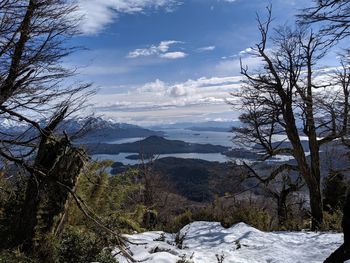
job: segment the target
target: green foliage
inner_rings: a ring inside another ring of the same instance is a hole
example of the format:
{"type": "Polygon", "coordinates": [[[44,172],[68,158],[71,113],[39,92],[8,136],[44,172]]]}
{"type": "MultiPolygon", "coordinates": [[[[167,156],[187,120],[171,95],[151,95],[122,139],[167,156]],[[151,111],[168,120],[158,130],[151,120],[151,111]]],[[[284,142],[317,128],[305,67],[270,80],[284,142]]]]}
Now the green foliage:
{"type": "Polygon", "coordinates": [[[345,176],[341,173],[332,170],[324,180],[323,185],[323,194],[324,198],[323,200],[324,210],[330,213],[334,213],[333,212],[343,208],[345,202],[348,183],[345,178],[345,176]]]}
{"type": "MultiPolygon", "coordinates": [[[[92,211],[103,221],[105,225],[112,229],[117,229],[122,232],[138,231],[142,231],[141,225],[143,213],[146,209],[142,206],[138,205],[137,194],[143,186],[135,182],[136,170],[131,170],[122,175],[117,175],[110,177],[106,170],[112,163],[108,161],[104,161],[99,163],[92,163],[86,170],[87,172],[82,175],[79,179],[76,192],[92,211]]],[[[93,227],[90,220],[85,217],[76,204],[72,202],[68,218],[69,225],[76,226],[84,225],[93,227]]]]}
{"type": "Polygon", "coordinates": [[[220,222],[222,226],[226,228],[230,227],[234,224],[242,222],[264,231],[276,230],[278,228],[273,223],[275,222],[273,213],[268,209],[262,204],[256,201],[236,201],[224,205],[222,198],[217,198],[214,202],[205,206],[198,207],[194,207],[183,212],[178,215],[172,220],[168,221],[162,228],[164,230],[170,232],[177,232],[186,225],[195,221],[205,221],[220,222]]]}
{"type": "Polygon", "coordinates": [[[20,213],[22,204],[24,200],[26,183],[27,183],[26,178],[21,176],[16,176],[10,179],[9,177],[5,177],[4,173],[0,171],[0,249],[6,249],[14,243],[15,235],[15,226],[20,213]]]}
{"type": "Polygon", "coordinates": [[[188,224],[192,222],[193,222],[193,215],[191,211],[189,210],[188,210],[183,213],[175,217],[175,218],[172,224],[173,228],[173,230],[176,230],[176,232],[188,224]]]}
{"type": "MultiPolygon", "coordinates": [[[[99,163],[91,163],[84,174],[79,178],[76,190],[77,194],[94,214],[99,218],[102,223],[110,229],[120,233],[126,233],[136,231],[140,232],[144,230],[141,226],[142,221],[146,208],[139,204],[139,194],[143,186],[136,182],[137,170],[132,170],[120,175],[111,176],[106,172],[112,162],[104,161],[99,163]]],[[[111,254],[110,248],[116,247],[117,241],[105,231],[101,236],[101,228],[97,226],[83,214],[74,201],[72,200],[69,211],[67,220],[68,226],[64,232],[60,246],[60,262],[64,263],[77,262],[89,262],[110,263],[115,261],[111,254]]]]}
{"type": "Polygon", "coordinates": [[[299,231],[303,229],[309,229],[310,227],[310,220],[304,220],[303,217],[298,216],[300,217],[294,215],[294,216],[289,217],[284,223],[282,226],[279,226],[274,229],[275,230],[288,231],[299,231]]]}
{"type": "Polygon", "coordinates": [[[34,254],[32,255],[31,256],[41,262],[44,261],[47,263],[54,263],[58,262],[59,254],[60,240],[56,238],[53,234],[49,234],[45,236],[40,235],[39,238],[41,239],[39,244],[34,244],[36,245],[34,254]]]}
{"type": "Polygon", "coordinates": [[[25,256],[18,251],[14,251],[4,250],[0,252],[0,263],[38,263],[40,262],[25,256]]]}
{"type": "MultiPolygon", "coordinates": [[[[137,205],[138,201],[136,197],[142,186],[135,182],[135,171],[131,171],[125,174],[110,177],[106,170],[111,163],[107,161],[100,163],[91,163],[84,173],[80,176],[76,189],[77,194],[102,222],[106,226],[119,232],[142,231],[141,224],[145,208],[141,205],[137,205]],[[135,202],[128,201],[135,197],[135,202]]],[[[41,219],[48,212],[40,208],[37,216],[38,223],[35,230],[39,233],[35,237],[40,243],[32,257],[39,258],[50,258],[50,262],[96,262],[105,263],[115,262],[108,248],[116,246],[117,240],[106,233],[101,234],[101,228],[97,226],[80,211],[73,198],[71,197],[64,231],[58,238],[52,235],[43,236],[40,231],[42,226],[41,219]]],[[[18,219],[23,204],[27,177],[14,176],[10,180],[0,175],[0,248],[4,251],[14,243],[14,226],[18,219]]],[[[0,262],[35,262],[34,259],[29,259],[14,251],[10,251],[1,253],[0,262]]]]}
{"type": "Polygon", "coordinates": [[[88,262],[111,263],[116,263],[116,260],[112,257],[111,250],[107,248],[110,244],[110,241],[103,235],[89,231],[85,231],[81,229],[74,227],[68,227],[63,234],[59,249],[59,263],[84,263],[88,262]]]}
{"type": "Polygon", "coordinates": [[[111,251],[109,251],[105,249],[101,251],[96,257],[96,262],[103,263],[118,263],[116,259],[115,259],[111,253],[111,251]]]}
{"type": "Polygon", "coordinates": [[[238,208],[232,213],[230,217],[222,218],[221,221],[224,226],[229,226],[236,223],[243,222],[248,224],[258,229],[267,231],[271,230],[271,223],[273,219],[271,215],[268,211],[255,206],[242,206],[238,208]]]}
{"type": "Polygon", "coordinates": [[[342,232],[342,220],[343,214],[341,210],[334,210],[336,211],[332,211],[332,213],[328,212],[324,212],[324,221],[322,226],[322,230],[325,231],[335,231],[342,232]]]}

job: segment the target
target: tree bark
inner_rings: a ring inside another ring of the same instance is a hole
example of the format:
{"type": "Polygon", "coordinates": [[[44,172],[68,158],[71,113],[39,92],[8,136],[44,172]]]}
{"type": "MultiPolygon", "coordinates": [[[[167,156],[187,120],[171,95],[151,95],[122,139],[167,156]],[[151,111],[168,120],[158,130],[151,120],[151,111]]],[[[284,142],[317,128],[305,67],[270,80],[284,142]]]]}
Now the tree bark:
{"type": "Polygon", "coordinates": [[[283,226],[285,223],[288,217],[288,213],[286,205],[287,197],[288,196],[283,193],[285,192],[282,192],[280,197],[277,199],[277,203],[278,221],[280,226],[283,226]]]}
{"type": "Polygon", "coordinates": [[[320,186],[320,173],[319,166],[318,145],[311,143],[310,147],[310,151],[313,156],[311,158],[311,169],[307,159],[300,138],[296,124],[292,107],[287,105],[284,115],[285,120],[287,125],[286,130],[287,135],[293,147],[294,155],[300,171],[300,173],[304,179],[308,187],[309,191],[310,204],[312,220],[311,230],[319,230],[323,222],[323,213],[322,198],[320,186]]]}
{"type": "Polygon", "coordinates": [[[16,245],[21,246],[24,253],[30,255],[35,255],[40,254],[39,257],[49,263],[51,259],[45,258],[40,248],[46,245],[47,238],[56,234],[58,228],[62,228],[62,218],[65,213],[69,199],[69,194],[65,188],[59,184],[63,184],[71,189],[74,189],[79,175],[84,164],[84,153],[70,146],[69,142],[65,138],[59,139],[49,138],[41,143],[38,152],[34,167],[43,173],[37,174],[32,174],[27,186],[25,199],[17,227],[16,236],[16,245]]]}
{"type": "Polygon", "coordinates": [[[323,208],[321,191],[320,187],[320,183],[317,182],[312,180],[311,183],[308,183],[309,194],[310,200],[311,216],[312,216],[311,220],[312,224],[311,229],[314,231],[318,230],[322,227],[323,221],[323,208]]]}

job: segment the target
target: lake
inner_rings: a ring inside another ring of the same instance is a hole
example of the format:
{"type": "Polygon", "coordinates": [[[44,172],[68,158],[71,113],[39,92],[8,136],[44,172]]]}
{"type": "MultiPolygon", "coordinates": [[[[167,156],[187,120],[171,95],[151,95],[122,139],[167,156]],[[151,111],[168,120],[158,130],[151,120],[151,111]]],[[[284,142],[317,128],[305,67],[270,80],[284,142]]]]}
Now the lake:
{"type": "MultiPolygon", "coordinates": [[[[183,129],[165,129],[160,131],[164,132],[165,136],[164,137],[170,140],[179,140],[190,143],[207,144],[219,145],[229,147],[233,147],[232,137],[232,133],[228,132],[199,131],[194,131],[183,129]]],[[[162,154],[156,157],[158,158],[171,157],[190,159],[200,159],[209,161],[226,162],[230,160],[228,157],[220,153],[179,153],[177,154],[162,154]]],[[[92,158],[96,160],[103,160],[107,159],[129,165],[135,165],[141,162],[138,160],[132,160],[126,159],[127,156],[132,155],[138,153],[121,153],[116,155],[102,154],[93,155],[92,158]]],[[[130,143],[134,142],[139,141],[146,138],[139,137],[134,138],[127,138],[115,140],[108,142],[114,144],[130,143]]]]}
{"type": "MultiPolygon", "coordinates": [[[[178,154],[163,154],[155,156],[156,160],[157,159],[168,157],[172,157],[188,159],[200,159],[208,161],[215,161],[223,163],[224,162],[230,161],[230,160],[227,156],[223,155],[220,153],[210,153],[206,154],[200,153],[186,153],[180,154],[182,153],[178,154]]],[[[114,155],[106,154],[100,154],[92,155],[93,160],[111,160],[116,162],[120,162],[126,165],[131,165],[140,164],[140,160],[132,160],[125,158],[130,155],[136,154],[138,153],[122,153],[114,155]]]]}
{"type": "MultiPolygon", "coordinates": [[[[164,137],[170,140],[178,140],[190,143],[207,144],[219,145],[233,148],[237,148],[242,147],[235,145],[232,141],[233,133],[229,132],[201,131],[193,131],[185,129],[180,129],[160,129],[165,135],[164,137]]],[[[162,154],[156,157],[158,158],[171,157],[183,158],[188,159],[200,159],[208,161],[226,162],[232,160],[228,157],[220,153],[179,153],[177,154],[162,154]]],[[[93,155],[92,158],[96,160],[103,160],[107,159],[112,160],[116,162],[121,162],[127,165],[133,165],[141,163],[139,160],[132,160],[126,159],[127,156],[139,153],[121,153],[119,154],[112,155],[106,154],[101,154],[93,155]]],[[[127,138],[115,140],[108,142],[114,144],[130,143],[146,139],[142,137],[136,137],[134,138],[127,138]]],[[[290,156],[285,156],[281,155],[272,159],[271,161],[286,161],[290,159],[290,156]]],[[[274,139],[277,141],[285,140],[287,136],[283,135],[279,135],[274,139]]],[[[253,160],[246,160],[250,162],[253,160]]]]}
{"type": "MultiPolygon", "coordinates": [[[[224,132],[202,131],[194,131],[183,129],[165,129],[163,130],[157,130],[164,132],[166,139],[173,140],[179,140],[190,143],[208,144],[219,145],[229,147],[233,147],[234,145],[232,141],[232,132],[224,132]]],[[[135,138],[126,138],[109,141],[108,143],[116,144],[129,143],[135,142],[146,138],[142,137],[137,137],[135,138]]]]}

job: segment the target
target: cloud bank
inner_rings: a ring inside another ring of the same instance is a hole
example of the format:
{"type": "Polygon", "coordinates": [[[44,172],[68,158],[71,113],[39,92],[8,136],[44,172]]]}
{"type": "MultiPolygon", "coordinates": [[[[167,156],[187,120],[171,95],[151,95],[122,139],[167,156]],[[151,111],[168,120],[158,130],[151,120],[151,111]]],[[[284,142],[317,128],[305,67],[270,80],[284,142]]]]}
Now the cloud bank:
{"type": "Polygon", "coordinates": [[[213,119],[227,116],[222,112],[227,112],[229,116],[233,116],[231,108],[227,103],[228,100],[232,101],[233,97],[230,96],[230,92],[236,91],[240,86],[240,77],[204,77],[193,80],[191,79],[183,82],[173,83],[167,83],[158,79],[122,93],[110,94],[100,94],[96,95],[95,100],[97,101],[95,110],[107,116],[126,122],[144,124],[154,124],[164,122],[173,122],[190,119],[195,116],[199,119],[213,119]]]}

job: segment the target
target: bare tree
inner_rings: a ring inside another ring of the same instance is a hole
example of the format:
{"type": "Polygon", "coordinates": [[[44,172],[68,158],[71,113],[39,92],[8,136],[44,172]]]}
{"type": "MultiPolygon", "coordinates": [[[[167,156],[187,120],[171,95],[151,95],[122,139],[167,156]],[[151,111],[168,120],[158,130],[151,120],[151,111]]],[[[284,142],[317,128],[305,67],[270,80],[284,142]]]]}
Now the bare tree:
{"type": "MultiPolygon", "coordinates": [[[[76,6],[73,1],[63,0],[0,0],[0,119],[13,122],[18,126],[26,127],[17,133],[0,130],[0,155],[2,159],[16,165],[28,175],[28,180],[23,207],[18,222],[14,222],[15,228],[15,237],[9,247],[22,247],[23,252],[30,255],[40,252],[41,245],[45,243],[49,235],[56,234],[67,205],[67,201],[70,194],[74,195],[74,191],[77,180],[86,160],[85,152],[71,145],[68,135],[61,135],[55,134],[56,127],[69,115],[81,108],[91,93],[90,84],[71,83],[68,78],[74,75],[74,70],[63,67],[63,59],[77,49],[69,46],[69,39],[78,33],[77,27],[79,19],[76,14],[76,6]]],[[[51,260],[48,255],[39,255],[41,259],[47,262],[51,260]]]]}
{"type": "Polygon", "coordinates": [[[253,54],[262,61],[262,67],[257,71],[251,72],[247,67],[241,66],[241,72],[244,77],[244,83],[241,92],[232,95],[239,96],[243,106],[244,113],[240,116],[244,126],[236,131],[243,140],[259,146],[259,150],[263,153],[263,161],[278,155],[288,155],[295,160],[296,166],[287,163],[276,169],[281,172],[292,169],[298,171],[308,187],[312,219],[312,228],[317,229],[321,226],[323,219],[321,190],[320,147],[325,144],[345,136],[347,132],[348,121],[347,117],[349,113],[347,89],[336,88],[330,79],[316,73],[320,71],[316,67],[318,61],[325,55],[327,42],[310,30],[299,28],[293,30],[289,28],[281,27],[276,30],[270,47],[269,31],[271,23],[271,8],[268,8],[268,19],[263,23],[258,17],[258,25],[262,40],[253,49],[253,54]],[[307,146],[311,156],[307,156],[305,147],[300,136],[307,136],[307,146]],[[276,138],[283,134],[286,138],[277,142],[276,138]]]}
{"type": "Polygon", "coordinates": [[[306,24],[318,23],[322,25],[321,33],[332,37],[331,42],[343,39],[350,36],[350,0],[314,0],[315,5],[312,7],[304,9],[302,13],[298,16],[301,23],[306,24]]]}
{"type": "Polygon", "coordinates": [[[1,146],[0,155],[6,158],[10,157],[14,159],[29,156],[34,150],[40,137],[49,135],[52,130],[44,130],[45,126],[51,129],[56,127],[49,127],[50,120],[64,112],[65,117],[78,109],[87,98],[87,89],[91,84],[82,84],[72,85],[67,78],[74,75],[74,70],[63,67],[62,60],[76,49],[68,44],[70,38],[76,34],[78,18],[75,14],[76,6],[65,0],[33,0],[29,1],[17,0],[2,0],[0,4],[0,118],[13,121],[18,124],[25,124],[26,130],[17,134],[1,134],[1,146]],[[39,119],[47,121],[43,124],[39,119]],[[22,146],[19,152],[17,146],[22,146]]]}
{"type": "Polygon", "coordinates": [[[276,202],[277,210],[278,222],[279,226],[284,226],[288,218],[288,213],[290,206],[288,203],[291,195],[296,192],[301,190],[304,185],[302,178],[298,175],[293,178],[290,174],[290,170],[297,169],[297,168],[292,166],[282,165],[277,169],[271,171],[266,175],[259,174],[252,166],[247,164],[248,163],[243,162],[243,164],[247,170],[247,174],[244,176],[244,180],[255,179],[259,183],[255,186],[261,188],[266,196],[272,198],[276,202]]]}

